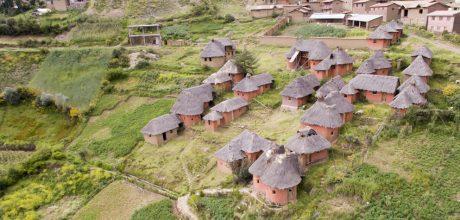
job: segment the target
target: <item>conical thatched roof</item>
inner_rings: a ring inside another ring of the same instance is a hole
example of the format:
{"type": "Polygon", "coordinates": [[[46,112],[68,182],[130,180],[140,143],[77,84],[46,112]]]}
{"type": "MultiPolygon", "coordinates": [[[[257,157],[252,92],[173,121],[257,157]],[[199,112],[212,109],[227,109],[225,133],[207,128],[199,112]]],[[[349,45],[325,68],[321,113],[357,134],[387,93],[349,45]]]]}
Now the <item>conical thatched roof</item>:
{"type": "Polygon", "coordinates": [[[375,68],[371,59],[368,59],[363,62],[356,71],[357,74],[375,74],[375,68]]]}
{"type": "Polygon", "coordinates": [[[181,122],[178,117],[174,114],[165,114],[167,115],[163,115],[151,120],[146,126],[142,128],[141,133],[150,135],[154,135],[161,134],[168,131],[178,128],[181,122]]]}
{"type": "Polygon", "coordinates": [[[265,151],[269,149],[273,148],[277,145],[275,143],[261,137],[257,134],[248,130],[244,130],[242,133],[233,139],[232,138],[232,142],[236,143],[241,147],[240,149],[247,153],[253,153],[261,151],[265,151]]]}
{"type": "Polygon", "coordinates": [[[218,84],[226,82],[233,80],[232,79],[229,74],[221,72],[218,72],[211,74],[208,78],[203,81],[203,83],[208,84],[218,84]]]}
{"type": "Polygon", "coordinates": [[[258,89],[258,87],[256,83],[251,79],[249,75],[248,75],[244,78],[234,86],[232,90],[235,91],[244,92],[248,92],[257,91],[258,89]]]}
{"type": "Polygon", "coordinates": [[[405,91],[400,93],[393,99],[393,100],[389,105],[394,108],[402,109],[406,109],[412,106],[412,101],[409,95],[405,91]]]}
{"type": "Polygon", "coordinates": [[[171,112],[182,115],[199,115],[203,113],[204,109],[204,104],[200,99],[200,98],[194,95],[190,92],[182,92],[178,97],[175,103],[171,109],[171,112]]]}
{"type": "Polygon", "coordinates": [[[426,63],[421,55],[418,55],[407,68],[403,70],[403,74],[408,75],[427,76],[432,76],[433,74],[433,72],[427,63],[426,63]]]}
{"type": "Polygon", "coordinates": [[[272,188],[281,189],[285,189],[293,187],[297,185],[301,182],[301,174],[299,168],[298,159],[296,155],[290,154],[278,154],[272,161],[268,166],[264,173],[260,178],[263,183],[272,188]]]}
{"type": "Polygon", "coordinates": [[[326,104],[331,106],[335,106],[334,111],[335,109],[336,113],[342,114],[344,113],[353,112],[354,110],[354,105],[347,101],[340,93],[336,91],[333,91],[327,95],[324,100],[326,104]]]}
{"type": "Polygon", "coordinates": [[[415,76],[412,76],[402,83],[398,90],[401,91],[405,88],[411,84],[415,85],[420,92],[422,93],[426,93],[428,92],[430,88],[428,84],[418,76],[414,75],[415,76]]]}
{"type": "Polygon", "coordinates": [[[308,58],[312,60],[322,60],[328,56],[331,52],[331,51],[322,41],[314,40],[298,40],[291,48],[289,52],[286,55],[286,59],[290,59],[295,52],[298,51],[304,52],[308,52],[309,56],[308,58]]]}
{"type": "Polygon", "coordinates": [[[228,75],[233,75],[238,74],[243,72],[242,68],[236,64],[234,60],[232,59],[233,60],[229,60],[224,64],[225,65],[221,67],[218,72],[227,74],[228,75]]]}
{"type": "Polygon", "coordinates": [[[232,162],[243,159],[245,156],[243,152],[241,150],[240,146],[235,145],[235,143],[231,142],[230,142],[222,148],[217,151],[214,155],[217,158],[224,161],[228,162],[232,162]]]}
{"type": "Polygon", "coordinates": [[[327,149],[331,147],[331,143],[308,126],[298,131],[293,137],[289,138],[285,146],[288,149],[298,154],[309,154],[321,151],[327,149]]]}
{"type": "Polygon", "coordinates": [[[353,63],[353,58],[346,53],[343,49],[339,48],[337,48],[327,57],[318,64],[314,69],[318,71],[324,70],[328,70],[330,69],[332,65],[336,65],[351,64],[353,63]]]}
{"type": "Polygon", "coordinates": [[[389,23],[385,24],[380,26],[384,29],[383,30],[389,33],[395,33],[400,32],[396,29],[397,28],[389,23]]]}
{"type": "Polygon", "coordinates": [[[430,49],[425,46],[421,46],[423,47],[420,47],[414,51],[413,51],[411,55],[412,57],[423,56],[421,57],[432,59],[433,57],[433,53],[430,49]]]}
{"type": "Polygon", "coordinates": [[[247,101],[240,97],[236,97],[224,101],[218,104],[211,108],[211,110],[219,112],[230,112],[249,105],[249,104],[247,101]]]}
{"type": "Polygon", "coordinates": [[[380,39],[389,40],[393,39],[393,36],[387,32],[386,32],[382,26],[380,26],[370,34],[368,38],[371,39],[379,40],[380,39]]]}
{"type": "Polygon", "coordinates": [[[385,57],[383,51],[379,50],[377,50],[373,56],[363,62],[361,65],[357,70],[357,74],[375,74],[376,70],[381,69],[391,68],[392,66],[391,62],[387,59],[385,57]]]}
{"type": "Polygon", "coordinates": [[[411,99],[413,104],[422,105],[426,104],[427,102],[427,100],[421,95],[419,90],[416,88],[414,84],[410,84],[401,91],[404,92],[408,94],[411,99]]]}
{"type": "Polygon", "coordinates": [[[324,102],[319,100],[313,104],[305,113],[302,117],[301,120],[302,123],[306,123],[308,124],[331,128],[338,128],[342,126],[343,125],[343,121],[339,113],[336,112],[335,107],[336,106],[329,106],[324,102]]]}
{"type": "Polygon", "coordinates": [[[295,98],[302,98],[312,94],[314,90],[305,80],[300,77],[295,79],[285,87],[281,93],[282,96],[290,97],[295,98]]]}
{"type": "Polygon", "coordinates": [[[183,90],[182,92],[189,92],[196,96],[203,103],[212,101],[214,99],[213,94],[213,87],[209,84],[202,84],[198,86],[194,86],[183,90]]]}
{"type": "Polygon", "coordinates": [[[358,92],[358,90],[354,89],[354,87],[349,83],[345,85],[340,91],[341,94],[352,95],[357,94],[358,92]]]}
{"type": "Polygon", "coordinates": [[[403,25],[394,20],[391,21],[387,24],[398,30],[403,30],[403,25]]]}
{"type": "Polygon", "coordinates": [[[324,97],[332,91],[340,91],[345,85],[345,83],[340,75],[334,77],[322,85],[317,91],[317,96],[322,97],[324,97]]]}
{"type": "Polygon", "coordinates": [[[235,45],[231,40],[226,38],[221,38],[223,39],[214,39],[209,42],[204,48],[201,53],[201,57],[203,58],[214,57],[221,57],[225,56],[225,47],[228,46],[232,46],[233,49],[235,49],[235,45]]]}
{"type": "Polygon", "coordinates": [[[285,149],[282,147],[278,147],[271,149],[267,150],[261,154],[255,162],[249,167],[248,171],[253,175],[258,176],[262,176],[269,165],[276,156],[276,155],[285,153],[285,149]]]}
{"type": "Polygon", "coordinates": [[[211,111],[211,112],[204,116],[203,119],[205,120],[214,121],[218,121],[222,119],[223,118],[222,114],[216,111],[211,111]]]}

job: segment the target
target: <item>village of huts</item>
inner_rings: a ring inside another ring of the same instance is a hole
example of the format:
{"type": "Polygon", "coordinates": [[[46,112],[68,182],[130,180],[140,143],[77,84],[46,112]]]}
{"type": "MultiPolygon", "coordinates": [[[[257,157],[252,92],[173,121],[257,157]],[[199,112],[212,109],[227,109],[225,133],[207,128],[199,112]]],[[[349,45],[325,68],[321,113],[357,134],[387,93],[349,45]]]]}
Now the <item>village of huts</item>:
{"type": "MultiPolygon", "coordinates": [[[[252,176],[250,187],[255,195],[264,199],[268,204],[280,206],[295,202],[297,197],[297,186],[308,172],[310,167],[327,160],[331,150],[339,137],[341,128],[352,120],[355,113],[355,103],[366,102],[390,105],[396,116],[403,116],[411,106],[427,105],[426,94],[430,88],[427,81],[433,73],[430,66],[434,54],[425,46],[415,49],[411,55],[412,61],[403,71],[403,79],[393,75],[393,61],[385,56],[384,48],[399,41],[402,34],[401,24],[392,21],[375,29],[369,36],[368,41],[369,47],[375,51],[354,70],[353,64],[355,59],[340,47],[330,48],[320,40],[297,40],[285,56],[288,70],[309,70],[310,72],[291,81],[279,92],[282,102],[280,109],[291,113],[302,112],[302,117],[297,121],[291,121],[299,128],[283,143],[277,143],[248,129],[242,129],[240,134],[236,136],[214,153],[218,172],[229,175],[234,174],[242,169],[247,169],[252,176]],[[347,81],[343,78],[349,74],[347,81]]],[[[208,76],[201,85],[184,89],[179,93],[170,113],[153,119],[141,130],[146,141],[159,147],[164,143],[178,136],[185,130],[197,126],[203,126],[208,132],[225,132],[227,126],[240,117],[251,109],[251,105],[257,102],[257,97],[273,88],[276,84],[273,76],[267,73],[251,74],[245,73],[242,67],[235,60],[236,44],[229,39],[212,39],[202,50],[200,59],[203,65],[217,68],[216,72],[208,76]],[[220,93],[232,94],[233,98],[217,99],[220,93]]]]}

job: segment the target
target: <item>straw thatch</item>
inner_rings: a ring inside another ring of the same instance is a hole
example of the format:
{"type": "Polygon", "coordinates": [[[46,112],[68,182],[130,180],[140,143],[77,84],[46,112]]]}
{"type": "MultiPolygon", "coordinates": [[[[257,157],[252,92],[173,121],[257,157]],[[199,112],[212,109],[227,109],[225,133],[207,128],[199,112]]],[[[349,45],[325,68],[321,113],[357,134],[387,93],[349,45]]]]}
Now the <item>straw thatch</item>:
{"type": "Polygon", "coordinates": [[[171,109],[171,112],[182,115],[200,115],[203,113],[204,109],[204,104],[198,97],[194,95],[190,92],[182,92],[178,97],[175,103],[171,109]]]}
{"type": "Polygon", "coordinates": [[[252,76],[249,74],[242,80],[236,84],[233,88],[233,91],[248,92],[250,92],[258,90],[258,87],[261,86],[274,83],[273,82],[273,77],[271,74],[265,73],[264,73],[252,76]]]}
{"type": "Polygon", "coordinates": [[[210,76],[203,81],[203,83],[208,84],[218,84],[226,82],[233,80],[232,79],[229,74],[221,72],[217,72],[210,75],[210,76]]]}
{"type": "Polygon", "coordinates": [[[389,40],[393,39],[393,36],[384,30],[383,26],[380,26],[370,34],[368,38],[371,39],[380,40],[378,39],[389,40]]]}
{"type": "Polygon", "coordinates": [[[347,101],[340,93],[336,91],[332,91],[326,96],[324,100],[326,104],[331,106],[335,106],[334,110],[336,111],[334,112],[341,114],[351,112],[355,111],[354,110],[354,105],[347,101]]]}
{"type": "Polygon", "coordinates": [[[298,154],[309,154],[321,151],[327,149],[331,148],[331,143],[308,126],[298,131],[293,137],[289,138],[285,146],[288,149],[298,154]]]}
{"type": "Polygon", "coordinates": [[[222,119],[223,118],[222,114],[216,111],[211,111],[210,113],[206,114],[203,118],[204,120],[213,121],[218,121],[222,119]]]}
{"type": "Polygon", "coordinates": [[[249,103],[244,99],[240,97],[236,97],[224,101],[218,104],[211,108],[211,110],[219,112],[230,112],[241,108],[249,105],[249,103]]]}
{"type": "Polygon", "coordinates": [[[201,85],[188,88],[183,90],[183,92],[189,92],[196,96],[199,100],[200,101],[203,103],[212,101],[214,99],[213,92],[213,87],[209,84],[201,84],[201,85]]]}
{"type": "Polygon", "coordinates": [[[322,60],[326,58],[332,52],[327,46],[324,42],[316,40],[298,40],[291,48],[289,52],[286,54],[286,58],[290,59],[292,56],[296,51],[307,52],[308,54],[308,59],[313,60],[322,60]]]}
{"type": "Polygon", "coordinates": [[[218,72],[227,74],[228,75],[233,75],[241,73],[243,73],[243,69],[238,65],[236,64],[234,60],[229,60],[224,64],[225,65],[221,67],[218,72]]]}
{"type": "Polygon", "coordinates": [[[267,167],[264,173],[260,178],[263,183],[272,188],[281,189],[287,189],[293,187],[297,185],[301,182],[301,173],[299,169],[299,165],[298,160],[296,155],[290,154],[278,154],[271,162],[267,167]]]}
{"type": "Polygon", "coordinates": [[[426,63],[421,55],[418,55],[407,68],[403,70],[403,74],[407,75],[428,76],[432,76],[433,74],[433,72],[427,63],[426,63]]]}
{"type": "Polygon", "coordinates": [[[394,76],[384,76],[378,75],[362,74],[358,74],[351,80],[350,80],[349,84],[354,88],[360,90],[372,91],[379,92],[390,93],[394,94],[399,84],[399,78],[394,76]]]}
{"type": "Polygon", "coordinates": [[[358,90],[357,90],[349,83],[345,85],[340,91],[341,94],[352,95],[357,94],[358,92],[358,90]]]}
{"type": "Polygon", "coordinates": [[[340,75],[334,77],[321,86],[317,91],[317,96],[320,97],[324,97],[332,91],[340,91],[345,85],[345,83],[340,75]]]}
{"type": "Polygon", "coordinates": [[[427,93],[430,89],[429,85],[423,80],[422,79],[421,77],[415,75],[413,76],[412,76],[402,83],[398,90],[401,91],[405,88],[411,84],[415,85],[420,92],[421,93],[427,93]]]}
{"type": "Polygon", "coordinates": [[[305,113],[302,117],[301,120],[302,123],[308,123],[306,124],[316,125],[329,128],[338,128],[342,126],[343,125],[343,121],[339,113],[336,112],[335,107],[336,106],[330,106],[325,103],[325,102],[319,100],[313,104],[305,113]]]}
{"type": "Polygon", "coordinates": [[[151,120],[147,125],[142,128],[141,133],[149,135],[157,135],[178,128],[181,122],[178,117],[174,114],[165,114],[167,115],[163,115],[151,120]]]}
{"type": "Polygon", "coordinates": [[[229,143],[217,151],[214,155],[217,158],[224,161],[228,162],[232,162],[243,159],[245,156],[243,152],[241,150],[240,146],[236,145],[232,142],[229,143]]]}
{"type": "Polygon", "coordinates": [[[424,46],[423,46],[421,47],[420,47],[414,51],[413,51],[411,55],[412,57],[423,56],[421,57],[432,59],[433,57],[433,53],[428,47],[424,46]]]}
{"type": "Polygon", "coordinates": [[[233,42],[229,39],[225,38],[221,39],[214,39],[209,42],[204,48],[201,53],[201,57],[203,58],[216,57],[221,57],[225,56],[225,47],[227,46],[231,46],[235,51],[235,46],[233,42]]]}

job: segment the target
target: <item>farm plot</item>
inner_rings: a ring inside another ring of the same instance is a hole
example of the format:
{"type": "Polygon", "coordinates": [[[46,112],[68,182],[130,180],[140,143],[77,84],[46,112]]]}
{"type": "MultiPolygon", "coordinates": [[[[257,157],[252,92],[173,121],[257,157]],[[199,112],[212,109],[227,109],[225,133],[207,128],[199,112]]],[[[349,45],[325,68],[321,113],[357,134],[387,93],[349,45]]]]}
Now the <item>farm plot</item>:
{"type": "Polygon", "coordinates": [[[1,89],[7,86],[12,87],[23,85],[27,85],[32,78],[36,73],[41,61],[45,58],[45,54],[38,51],[27,51],[29,52],[21,51],[2,51],[0,54],[0,89],[1,89]]]}
{"type": "Polygon", "coordinates": [[[92,99],[98,94],[111,54],[111,49],[65,49],[61,50],[52,50],[40,66],[39,72],[35,75],[30,84],[33,87],[49,93],[61,93],[69,98],[70,104],[83,110],[87,108],[92,99]]]}
{"type": "Polygon", "coordinates": [[[115,181],[102,190],[86,205],[76,213],[73,219],[129,219],[136,210],[140,209],[150,203],[164,199],[164,197],[160,195],[147,191],[127,181],[115,181]]]}

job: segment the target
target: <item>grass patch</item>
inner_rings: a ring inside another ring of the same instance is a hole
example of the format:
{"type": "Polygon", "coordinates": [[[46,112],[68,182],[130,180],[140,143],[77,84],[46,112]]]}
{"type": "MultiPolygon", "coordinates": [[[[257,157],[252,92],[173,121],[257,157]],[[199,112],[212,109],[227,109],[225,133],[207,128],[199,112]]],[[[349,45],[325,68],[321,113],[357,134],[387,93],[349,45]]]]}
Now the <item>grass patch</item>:
{"type": "Polygon", "coordinates": [[[158,116],[168,113],[170,108],[174,100],[164,99],[152,102],[147,99],[133,98],[108,113],[97,118],[92,119],[83,131],[81,135],[77,138],[71,148],[73,151],[82,152],[89,158],[93,157],[111,159],[106,161],[113,164],[118,162],[113,159],[124,156],[130,152],[142,138],[140,130],[148,121],[158,116]]]}
{"type": "Polygon", "coordinates": [[[62,158],[63,154],[54,153],[49,160],[40,162],[42,167],[54,166],[52,169],[44,169],[41,171],[37,170],[37,174],[21,181],[6,190],[4,195],[0,199],[0,208],[2,211],[2,217],[8,219],[37,219],[41,218],[38,209],[46,205],[55,203],[66,196],[73,196],[77,195],[84,199],[88,199],[96,191],[107,183],[112,178],[111,174],[99,169],[91,169],[87,166],[82,164],[74,164],[57,158],[62,158]]]}
{"type": "Polygon", "coordinates": [[[344,26],[334,25],[329,25],[309,23],[295,23],[288,26],[279,34],[282,35],[295,36],[300,38],[323,37],[335,37],[339,38],[350,37],[362,37],[366,36],[369,32],[363,29],[357,28],[348,28],[344,26]]]}
{"type": "Polygon", "coordinates": [[[91,115],[95,116],[96,115],[100,115],[106,110],[112,109],[113,108],[125,98],[124,96],[112,94],[104,94],[101,98],[97,100],[97,103],[94,108],[91,112],[91,115]]]}
{"type": "Polygon", "coordinates": [[[115,19],[89,19],[82,23],[78,23],[69,33],[70,42],[73,44],[84,45],[115,45],[121,42],[125,39],[126,31],[125,29],[126,25],[124,21],[119,19],[115,19]]]}
{"type": "Polygon", "coordinates": [[[36,72],[38,68],[39,63],[44,59],[45,55],[44,53],[36,51],[37,52],[10,51],[12,52],[3,51],[5,52],[0,52],[0,89],[8,86],[13,87],[21,85],[25,85],[29,82],[36,72]]]}
{"type": "Polygon", "coordinates": [[[75,125],[68,120],[62,113],[53,110],[39,109],[33,107],[29,104],[22,104],[18,106],[6,106],[0,107],[0,140],[8,142],[22,141],[23,142],[43,142],[53,144],[63,141],[70,141],[77,130],[75,125]]]}
{"type": "Polygon", "coordinates": [[[231,197],[207,197],[193,196],[190,200],[191,205],[193,206],[203,219],[234,219],[234,209],[239,201],[238,199],[231,197]]]}
{"type": "Polygon", "coordinates": [[[91,101],[98,93],[104,76],[107,65],[111,55],[111,50],[101,49],[66,49],[64,50],[53,50],[42,63],[38,72],[31,81],[30,85],[35,88],[51,93],[61,93],[68,97],[71,105],[85,110],[91,101]]]}
{"type": "Polygon", "coordinates": [[[150,203],[164,199],[164,197],[160,195],[147,191],[127,181],[115,181],[102,190],[97,194],[82,208],[75,214],[74,219],[99,219],[103,218],[108,219],[128,219],[138,210],[150,203]]]}
{"type": "Polygon", "coordinates": [[[172,212],[172,203],[169,199],[165,199],[158,202],[155,202],[141,209],[136,211],[131,218],[133,220],[144,220],[155,219],[168,220],[172,220],[176,219],[176,218],[172,212]]]}

